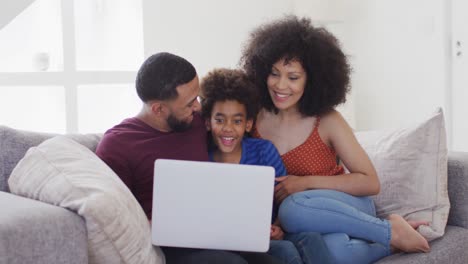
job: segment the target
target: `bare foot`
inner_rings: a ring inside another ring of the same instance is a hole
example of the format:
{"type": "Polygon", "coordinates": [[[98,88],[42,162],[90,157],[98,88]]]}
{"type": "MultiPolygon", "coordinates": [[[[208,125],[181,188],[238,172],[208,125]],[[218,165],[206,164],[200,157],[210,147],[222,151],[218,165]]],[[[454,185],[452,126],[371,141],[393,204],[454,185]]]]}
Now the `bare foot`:
{"type": "Polygon", "coordinates": [[[405,252],[430,252],[430,247],[426,239],[421,235],[405,220],[400,216],[396,214],[391,214],[388,218],[392,226],[391,234],[391,238],[390,245],[405,252]]]}

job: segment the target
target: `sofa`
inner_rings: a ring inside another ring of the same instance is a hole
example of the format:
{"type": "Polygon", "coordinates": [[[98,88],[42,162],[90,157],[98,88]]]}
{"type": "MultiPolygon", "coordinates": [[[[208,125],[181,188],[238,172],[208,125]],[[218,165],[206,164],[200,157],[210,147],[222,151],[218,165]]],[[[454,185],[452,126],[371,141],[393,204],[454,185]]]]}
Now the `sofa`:
{"type": "MultiPolygon", "coordinates": [[[[10,193],[7,182],[10,173],[29,148],[38,145],[45,140],[56,135],[47,134],[30,131],[22,131],[0,125],[0,263],[10,264],[43,263],[88,263],[88,248],[85,222],[82,217],[66,209],[15,195],[10,193]]],[[[394,254],[379,261],[378,264],[395,263],[468,263],[468,153],[462,152],[450,152],[448,160],[448,189],[451,206],[447,225],[444,236],[431,242],[431,252],[424,254],[394,254]]],[[[100,135],[69,135],[76,141],[95,151],[100,135]]]]}

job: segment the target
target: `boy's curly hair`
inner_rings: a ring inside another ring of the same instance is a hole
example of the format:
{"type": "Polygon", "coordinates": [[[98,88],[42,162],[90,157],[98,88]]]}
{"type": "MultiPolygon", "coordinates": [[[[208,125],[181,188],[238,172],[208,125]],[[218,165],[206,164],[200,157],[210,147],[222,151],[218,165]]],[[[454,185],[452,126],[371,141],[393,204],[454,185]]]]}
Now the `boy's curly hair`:
{"type": "Polygon", "coordinates": [[[201,96],[200,94],[202,109],[202,114],[204,118],[209,119],[211,116],[213,107],[216,102],[222,102],[232,100],[236,101],[245,106],[247,119],[255,119],[258,112],[257,97],[257,90],[254,84],[248,79],[246,74],[241,70],[237,70],[222,68],[218,69],[215,69],[207,74],[201,81],[201,96]]]}
{"type": "Polygon", "coordinates": [[[325,29],[312,26],[310,19],[293,16],[286,17],[261,26],[252,32],[248,43],[244,48],[240,63],[248,75],[255,83],[259,90],[261,106],[267,110],[277,113],[278,109],[274,105],[267,89],[267,79],[272,69],[272,65],[284,58],[286,63],[294,59],[300,62],[307,75],[306,85],[303,95],[298,103],[299,112],[306,116],[312,116],[324,114],[340,104],[346,102],[346,95],[349,90],[350,75],[351,69],[344,54],[340,48],[338,40],[325,29]]]}

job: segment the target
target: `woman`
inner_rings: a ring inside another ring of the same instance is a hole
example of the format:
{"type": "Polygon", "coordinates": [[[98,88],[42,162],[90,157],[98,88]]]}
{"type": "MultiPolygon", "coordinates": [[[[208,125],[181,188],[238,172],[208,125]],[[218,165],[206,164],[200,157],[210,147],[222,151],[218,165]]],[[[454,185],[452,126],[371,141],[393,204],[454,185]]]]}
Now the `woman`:
{"type": "Polygon", "coordinates": [[[253,33],[243,52],[241,64],[260,90],[262,111],[258,114],[255,127],[252,133],[254,137],[267,139],[273,142],[281,155],[289,175],[279,178],[280,183],[275,187],[275,199],[280,203],[279,218],[282,227],[287,233],[310,232],[320,232],[337,263],[371,263],[390,254],[394,250],[401,250],[405,252],[429,252],[429,244],[415,229],[425,221],[408,222],[398,215],[391,215],[386,219],[376,218],[375,207],[369,196],[379,193],[380,184],[375,170],[367,155],[354,136],[351,128],[344,119],[334,108],[345,101],[349,86],[350,66],[335,37],[324,29],[312,26],[309,20],[291,16],[259,27],[253,33]],[[338,158],[350,172],[345,174],[343,166],[337,163],[338,158]]]}

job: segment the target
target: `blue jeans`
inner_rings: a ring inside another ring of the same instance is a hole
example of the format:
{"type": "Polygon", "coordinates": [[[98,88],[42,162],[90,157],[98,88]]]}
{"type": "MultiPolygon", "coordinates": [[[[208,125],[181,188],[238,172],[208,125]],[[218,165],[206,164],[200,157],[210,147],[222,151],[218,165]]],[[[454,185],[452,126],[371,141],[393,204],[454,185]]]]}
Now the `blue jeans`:
{"type": "Polygon", "coordinates": [[[278,216],[284,230],[289,233],[316,232],[323,234],[323,238],[335,263],[372,263],[383,257],[390,255],[391,226],[389,221],[380,219],[376,217],[375,207],[372,200],[368,197],[356,197],[342,192],[331,190],[310,190],[293,194],[287,197],[280,206],[278,216]]]}
{"type": "Polygon", "coordinates": [[[287,264],[331,264],[333,261],[321,235],[319,233],[311,232],[301,232],[303,233],[291,234],[286,234],[283,240],[271,240],[270,245],[269,254],[281,260],[287,264]]]}

